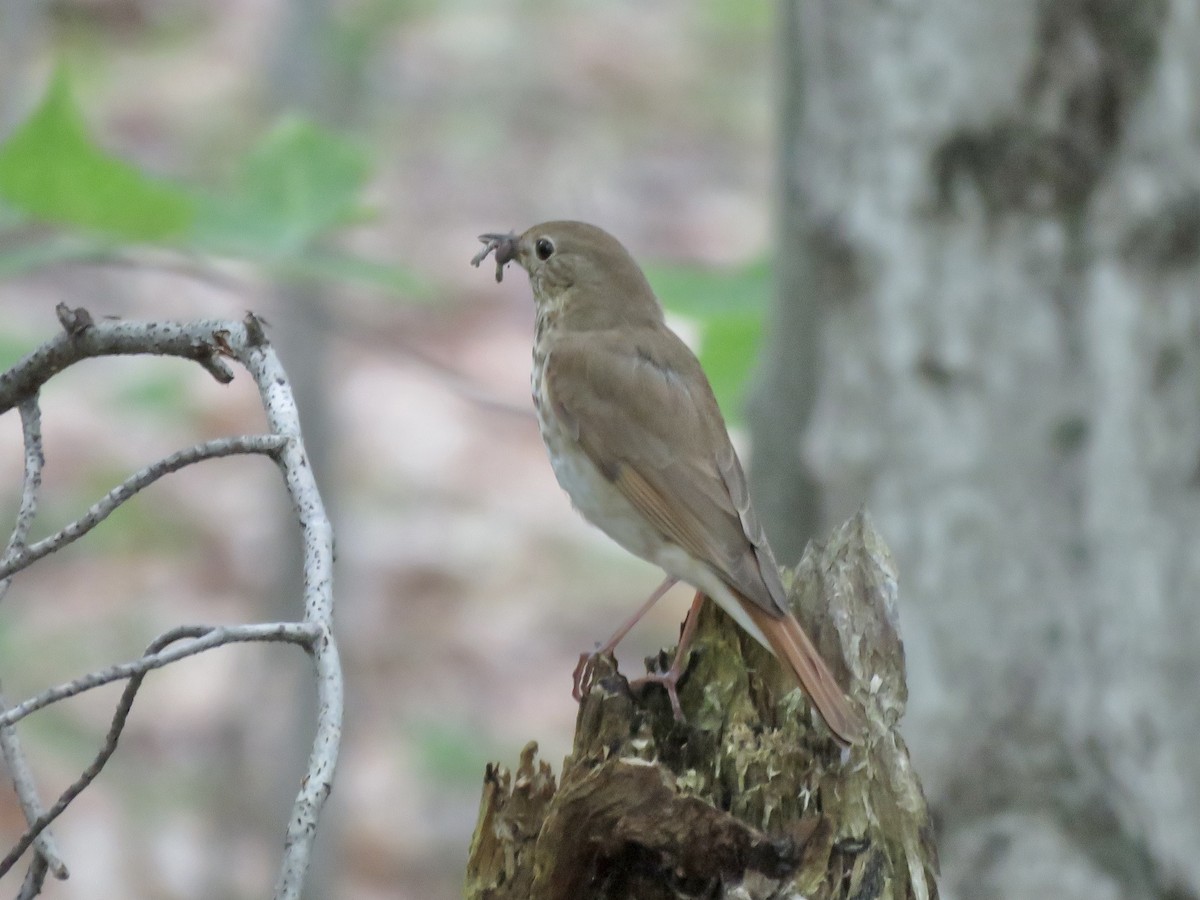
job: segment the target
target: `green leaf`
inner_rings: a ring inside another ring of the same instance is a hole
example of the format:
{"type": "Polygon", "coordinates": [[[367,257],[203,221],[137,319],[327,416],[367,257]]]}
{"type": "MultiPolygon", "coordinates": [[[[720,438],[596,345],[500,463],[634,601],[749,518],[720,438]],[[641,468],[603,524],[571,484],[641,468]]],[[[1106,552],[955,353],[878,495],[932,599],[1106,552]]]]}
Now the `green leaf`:
{"type": "Polygon", "coordinates": [[[186,230],[194,212],[187,193],[165,182],[148,177],[133,166],[99,148],[90,138],[81,112],[74,99],[67,74],[60,68],[39,108],[0,146],[0,196],[15,208],[43,221],[73,225],[132,240],[158,240],[179,234],[186,230]]]}
{"type": "Polygon", "coordinates": [[[704,323],[704,329],[698,356],[711,384],[724,415],[732,422],[740,422],[746,392],[757,356],[763,330],[763,317],[755,311],[713,317],[704,323]]]}
{"type": "Polygon", "coordinates": [[[715,270],[692,266],[648,266],[645,271],[650,283],[666,308],[683,315],[699,318],[726,311],[753,309],[762,313],[768,307],[771,289],[771,275],[769,261],[763,260],[736,270],[715,270]]]}
{"type": "Polygon", "coordinates": [[[284,277],[357,282],[408,297],[430,296],[429,288],[409,269],[325,249],[321,242],[340,228],[365,217],[360,198],[371,168],[365,152],[346,138],[299,117],[288,117],[272,130],[241,160],[233,188],[223,193],[174,187],[147,177],[132,166],[101,151],[91,142],[65,73],[59,71],[41,105],[0,149],[0,226],[16,226],[37,219],[92,229],[91,233],[41,234],[9,244],[0,233],[0,279],[65,262],[105,258],[130,240],[149,241],[177,249],[237,258],[261,265],[284,277]]]}
{"type": "Polygon", "coordinates": [[[417,753],[425,772],[444,785],[461,785],[476,782],[480,772],[487,763],[487,754],[482,752],[478,729],[466,724],[455,724],[430,720],[418,723],[413,728],[417,753]]]}
{"type": "Polygon", "coordinates": [[[234,190],[230,195],[202,198],[193,237],[202,247],[239,256],[287,257],[306,253],[315,241],[343,225],[362,219],[365,212],[358,199],[369,175],[369,160],[359,147],[338,135],[300,117],[289,117],[273,130],[244,159],[234,190]]]}

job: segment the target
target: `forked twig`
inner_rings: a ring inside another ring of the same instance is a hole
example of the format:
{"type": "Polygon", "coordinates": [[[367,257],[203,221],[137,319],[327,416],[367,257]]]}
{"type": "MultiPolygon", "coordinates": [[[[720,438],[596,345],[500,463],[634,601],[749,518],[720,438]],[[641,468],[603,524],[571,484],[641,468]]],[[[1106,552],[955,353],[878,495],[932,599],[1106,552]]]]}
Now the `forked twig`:
{"type": "Polygon", "coordinates": [[[288,379],[265,335],[261,320],[250,314],[241,322],[161,322],[97,321],[84,309],[58,306],[57,313],[64,330],[0,375],[0,414],[20,406],[25,445],[25,472],[20,505],[11,537],[0,559],[0,600],[17,573],[87,533],[132,496],[165,475],[204,460],[237,454],[268,454],[281,470],[304,539],[304,606],[298,621],[220,627],[203,625],[177,627],[156,638],[139,659],[86,674],[7,708],[0,699],[0,744],[30,826],[0,863],[0,877],[32,846],[35,850],[19,896],[30,899],[40,893],[47,872],[65,879],[67,872],[47,827],[94,779],[114,752],[144,676],[150,671],[228,643],[281,641],[300,645],[313,657],[318,701],[317,726],[307,771],[293,805],[274,897],[300,897],[320,813],[331,787],[340,744],[343,703],[343,679],[332,624],[332,531],[304,448],[296,406],[288,379]],[[56,534],[28,546],[26,541],[36,513],[43,461],[38,391],[51,377],[84,358],[132,354],[172,355],[196,361],[224,384],[234,378],[229,359],[239,363],[256,382],[267,417],[268,433],[230,437],[198,444],[159,460],[133,474],[56,534]],[[117,680],[128,680],[104,743],[91,764],[48,810],[42,811],[13,726],[24,717],[71,696],[117,680]]]}

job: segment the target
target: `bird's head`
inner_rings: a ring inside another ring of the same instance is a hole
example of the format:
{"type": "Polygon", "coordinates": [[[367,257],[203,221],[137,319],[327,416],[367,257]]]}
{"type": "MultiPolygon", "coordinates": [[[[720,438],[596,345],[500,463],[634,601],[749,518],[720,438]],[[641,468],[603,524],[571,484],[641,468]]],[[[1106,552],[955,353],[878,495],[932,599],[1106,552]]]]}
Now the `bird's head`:
{"type": "Polygon", "coordinates": [[[505,264],[516,261],[528,274],[538,309],[557,308],[579,328],[596,328],[647,320],[662,322],[661,307],[641,269],[619,241],[598,227],[578,221],[550,221],[533,226],[521,234],[483,234],[479,239],[485,246],[471,261],[477,267],[494,249],[496,264],[496,280],[501,281],[505,264]]]}

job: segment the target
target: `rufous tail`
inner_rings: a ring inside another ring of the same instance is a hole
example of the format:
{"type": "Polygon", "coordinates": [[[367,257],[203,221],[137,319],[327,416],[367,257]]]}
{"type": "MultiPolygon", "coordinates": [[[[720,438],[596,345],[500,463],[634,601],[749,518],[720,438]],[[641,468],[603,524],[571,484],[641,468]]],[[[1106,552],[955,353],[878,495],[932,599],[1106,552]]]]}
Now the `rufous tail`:
{"type": "Polygon", "coordinates": [[[846,744],[862,743],[865,729],[862,718],[851,706],[826,663],[793,615],[786,613],[781,617],[772,616],[755,603],[739,599],[743,608],[768,641],[771,650],[796,676],[800,684],[832,732],[846,744]]]}

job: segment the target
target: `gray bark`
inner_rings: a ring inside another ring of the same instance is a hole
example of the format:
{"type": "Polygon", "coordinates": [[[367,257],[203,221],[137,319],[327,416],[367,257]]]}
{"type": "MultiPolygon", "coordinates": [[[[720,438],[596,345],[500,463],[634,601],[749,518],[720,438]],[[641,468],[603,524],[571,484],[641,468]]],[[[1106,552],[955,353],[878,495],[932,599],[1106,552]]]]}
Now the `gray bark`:
{"type": "MultiPolygon", "coordinates": [[[[783,232],[780,314],[768,374],[784,367],[812,333],[793,333],[801,320],[820,331],[819,383],[814,411],[791,435],[768,434],[762,414],[755,419],[763,445],[796,449],[755,457],[760,488],[798,474],[816,479],[827,522],[865,501],[898,560],[913,697],[907,730],[941,828],[946,897],[1129,898],[1200,895],[1200,753],[1200,707],[1193,694],[1200,677],[1200,480],[1200,4],[1195,0],[1017,0],[1001,3],[936,0],[921,4],[826,0],[783,5],[797,21],[788,50],[795,55],[785,91],[803,92],[803,109],[784,127],[783,232]],[[792,304],[815,304],[820,311],[799,316],[792,304]]],[[[785,409],[794,399],[766,377],[758,395],[758,409],[785,409]]],[[[765,504],[775,542],[787,548],[787,517],[765,504]]]]}

